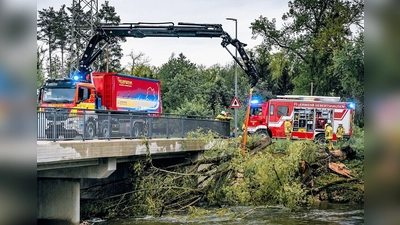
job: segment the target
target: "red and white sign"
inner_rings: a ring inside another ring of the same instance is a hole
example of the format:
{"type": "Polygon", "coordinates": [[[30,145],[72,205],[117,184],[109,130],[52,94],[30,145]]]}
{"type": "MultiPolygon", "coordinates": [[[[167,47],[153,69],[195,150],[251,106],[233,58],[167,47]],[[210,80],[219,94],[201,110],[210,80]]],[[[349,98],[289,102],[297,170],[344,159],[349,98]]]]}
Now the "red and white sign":
{"type": "Polygon", "coordinates": [[[241,106],[239,101],[236,96],[235,96],[232,101],[230,105],[230,108],[240,108],[241,106]]]}

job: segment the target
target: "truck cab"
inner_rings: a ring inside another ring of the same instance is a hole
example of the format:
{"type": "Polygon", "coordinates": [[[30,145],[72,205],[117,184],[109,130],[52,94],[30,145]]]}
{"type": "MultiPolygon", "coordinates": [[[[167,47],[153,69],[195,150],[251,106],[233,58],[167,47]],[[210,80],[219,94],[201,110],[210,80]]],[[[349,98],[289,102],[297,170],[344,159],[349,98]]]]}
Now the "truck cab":
{"type": "Polygon", "coordinates": [[[66,108],[68,109],[75,108],[95,109],[95,88],[93,84],[82,82],[77,82],[69,78],[64,78],[62,79],[48,79],[41,89],[39,90],[38,99],[39,105],[42,107],[47,107],[66,108]]]}

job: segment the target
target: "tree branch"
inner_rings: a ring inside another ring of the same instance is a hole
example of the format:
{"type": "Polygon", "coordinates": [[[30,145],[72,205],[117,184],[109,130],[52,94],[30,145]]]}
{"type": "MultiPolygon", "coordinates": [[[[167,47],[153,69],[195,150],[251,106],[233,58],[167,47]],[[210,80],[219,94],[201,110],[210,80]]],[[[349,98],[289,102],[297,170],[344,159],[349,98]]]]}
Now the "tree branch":
{"type": "Polygon", "coordinates": [[[354,178],[352,179],[348,179],[338,180],[324,185],[318,188],[313,188],[308,190],[307,194],[311,192],[314,194],[316,194],[325,189],[332,186],[337,185],[344,183],[348,183],[356,181],[360,181],[359,180],[358,178],[354,178]]]}

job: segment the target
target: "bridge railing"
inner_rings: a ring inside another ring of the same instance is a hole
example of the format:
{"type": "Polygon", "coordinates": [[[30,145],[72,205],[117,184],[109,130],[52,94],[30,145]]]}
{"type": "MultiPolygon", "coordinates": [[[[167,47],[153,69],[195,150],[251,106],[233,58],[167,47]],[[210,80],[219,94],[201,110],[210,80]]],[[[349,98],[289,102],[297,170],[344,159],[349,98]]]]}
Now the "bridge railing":
{"type": "Polygon", "coordinates": [[[38,107],[37,114],[37,140],[50,140],[54,141],[61,140],[91,140],[95,139],[100,140],[123,139],[139,139],[143,137],[150,138],[168,138],[177,137],[182,138],[186,137],[189,132],[198,130],[200,128],[205,131],[211,130],[221,136],[229,136],[230,130],[230,124],[226,121],[218,121],[210,117],[195,116],[168,114],[162,114],[142,112],[125,112],[100,110],[78,109],[43,107],[38,107]]]}

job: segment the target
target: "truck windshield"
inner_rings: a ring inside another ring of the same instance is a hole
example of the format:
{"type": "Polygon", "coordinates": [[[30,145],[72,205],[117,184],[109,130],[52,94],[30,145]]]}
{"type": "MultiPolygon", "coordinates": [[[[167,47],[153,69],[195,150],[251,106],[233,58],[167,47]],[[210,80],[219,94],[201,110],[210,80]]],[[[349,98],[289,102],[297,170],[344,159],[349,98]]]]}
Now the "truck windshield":
{"type": "Polygon", "coordinates": [[[253,116],[262,115],[262,108],[260,107],[252,107],[251,109],[250,116],[253,116]]]}
{"type": "Polygon", "coordinates": [[[73,88],[45,88],[43,92],[43,102],[46,103],[72,103],[74,102],[75,94],[75,89],[73,88]]]}

